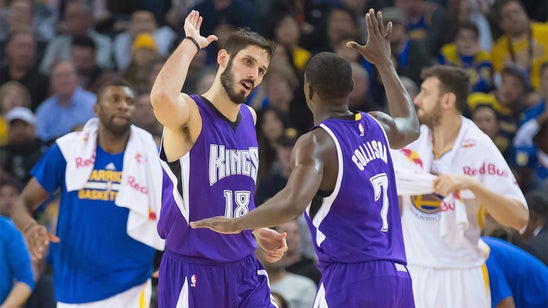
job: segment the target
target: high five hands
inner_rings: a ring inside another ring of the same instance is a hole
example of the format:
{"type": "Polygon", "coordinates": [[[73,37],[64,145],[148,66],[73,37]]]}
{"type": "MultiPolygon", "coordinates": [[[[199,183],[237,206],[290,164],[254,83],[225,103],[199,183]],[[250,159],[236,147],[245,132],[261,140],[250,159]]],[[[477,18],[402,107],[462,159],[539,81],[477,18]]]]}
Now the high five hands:
{"type": "Polygon", "coordinates": [[[213,35],[208,35],[210,36],[205,37],[200,34],[200,29],[203,19],[200,15],[198,11],[192,10],[185,19],[184,26],[185,36],[193,38],[197,42],[201,49],[206,47],[214,41],[218,40],[217,36],[213,35]]]}
{"type": "Polygon", "coordinates": [[[348,47],[355,48],[360,54],[366,58],[366,60],[376,65],[382,64],[390,60],[391,55],[389,38],[392,32],[392,22],[388,22],[385,28],[382,15],[380,11],[375,13],[374,9],[370,9],[365,15],[367,34],[367,40],[366,45],[361,45],[354,41],[347,42],[346,46],[348,47]]]}

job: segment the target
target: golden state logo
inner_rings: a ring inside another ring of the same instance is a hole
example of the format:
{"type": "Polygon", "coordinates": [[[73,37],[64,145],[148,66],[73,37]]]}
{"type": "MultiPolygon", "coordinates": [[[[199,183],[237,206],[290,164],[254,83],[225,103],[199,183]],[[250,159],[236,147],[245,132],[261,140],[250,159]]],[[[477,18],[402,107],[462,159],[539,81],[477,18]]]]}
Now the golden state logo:
{"type": "Polygon", "coordinates": [[[441,208],[442,199],[436,195],[432,194],[422,195],[412,196],[411,199],[413,205],[415,209],[424,214],[435,214],[439,212],[441,208]]]}

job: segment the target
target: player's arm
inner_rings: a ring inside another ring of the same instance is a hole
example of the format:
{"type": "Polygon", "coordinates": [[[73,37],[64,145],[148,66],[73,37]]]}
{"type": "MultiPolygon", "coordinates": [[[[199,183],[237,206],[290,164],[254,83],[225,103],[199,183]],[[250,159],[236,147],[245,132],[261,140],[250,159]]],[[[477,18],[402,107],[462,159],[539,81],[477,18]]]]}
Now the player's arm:
{"type": "Polygon", "coordinates": [[[299,138],[292,152],[292,161],[293,169],[285,187],[273,197],[247,214],[235,219],[231,219],[224,217],[215,217],[189,223],[194,228],[209,228],[220,233],[237,233],[244,230],[275,226],[290,220],[303,213],[306,208],[320,188],[324,173],[324,162],[327,161],[328,154],[333,154],[335,147],[327,134],[319,128],[299,138]]]}
{"type": "Polygon", "coordinates": [[[470,176],[464,175],[451,175],[441,174],[433,182],[435,192],[444,196],[454,191],[469,189],[479,201],[496,221],[506,226],[512,227],[517,230],[521,230],[527,226],[529,214],[526,206],[516,199],[506,197],[493,191],[470,176]]]}
{"type": "Polygon", "coordinates": [[[59,240],[57,238],[48,234],[44,226],[38,224],[31,214],[48,198],[49,194],[39,183],[33,176],[14,203],[12,215],[11,217],[17,227],[24,235],[29,246],[29,250],[33,259],[41,259],[50,240],[57,241],[59,240]]]}
{"type": "Polygon", "coordinates": [[[497,304],[496,308],[514,308],[516,307],[515,303],[513,299],[513,297],[508,297],[502,300],[497,304]]]}
{"type": "Polygon", "coordinates": [[[13,286],[10,292],[3,303],[0,303],[0,307],[23,307],[31,294],[31,288],[25,283],[20,282],[16,282],[13,286]]]}
{"type": "MultiPolygon", "coordinates": [[[[197,107],[188,94],[180,93],[187,76],[189,67],[192,60],[199,50],[206,47],[218,38],[210,34],[207,38],[200,35],[200,27],[202,22],[202,18],[197,11],[191,11],[185,20],[184,27],[186,36],[167,60],[158,75],[151,90],[150,96],[155,115],[158,120],[165,128],[164,134],[165,144],[168,146],[164,148],[169,161],[179,158],[187,149],[183,146],[175,146],[178,144],[182,144],[189,140],[189,136],[183,136],[184,131],[189,135],[189,130],[193,132],[196,130],[192,127],[188,127],[191,121],[197,118],[192,116],[193,112],[197,113],[197,107]]],[[[192,121],[197,125],[201,125],[200,121],[192,121]]]]}
{"type": "Polygon", "coordinates": [[[392,31],[392,24],[390,21],[385,28],[383,23],[382,14],[371,9],[365,16],[368,36],[366,45],[362,46],[355,42],[348,42],[346,46],[354,48],[360,52],[367,60],[375,65],[384,84],[388,102],[390,115],[380,112],[372,112],[371,115],[378,119],[386,132],[391,148],[401,148],[417,139],[419,135],[419,124],[413,103],[410,97],[398,76],[395,68],[391,59],[391,55],[389,38],[392,31]]]}

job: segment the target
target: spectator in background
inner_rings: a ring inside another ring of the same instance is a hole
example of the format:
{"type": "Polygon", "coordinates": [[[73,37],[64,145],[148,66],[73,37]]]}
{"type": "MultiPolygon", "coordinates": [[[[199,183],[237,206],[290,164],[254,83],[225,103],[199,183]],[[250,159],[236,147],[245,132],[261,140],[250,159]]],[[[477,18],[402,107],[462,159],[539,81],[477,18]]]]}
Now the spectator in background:
{"type": "Polygon", "coordinates": [[[373,102],[368,99],[369,85],[369,76],[367,72],[361,64],[354,62],[351,63],[352,74],[352,78],[354,83],[353,88],[349,95],[349,99],[348,104],[350,109],[353,110],[368,112],[373,111],[381,111],[386,112],[384,105],[380,105],[375,102],[373,102]]]}
{"type": "Polygon", "coordinates": [[[471,112],[471,118],[481,131],[482,131],[494,142],[497,147],[502,153],[505,149],[506,141],[498,135],[499,126],[497,114],[494,108],[489,104],[478,104],[471,112]]]}
{"type": "Polygon", "coordinates": [[[493,89],[492,80],[492,63],[490,59],[490,54],[484,50],[481,50],[479,46],[479,31],[476,25],[472,23],[460,23],[457,27],[456,34],[453,43],[445,44],[441,49],[438,59],[438,63],[443,65],[445,64],[462,68],[466,71],[469,76],[472,89],[471,92],[489,92],[493,89]]]}
{"type": "Polygon", "coordinates": [[[522,136],[515,135],[522,138],[524,134],[532,134],[530,146],[521,146],[516,148],[514,160],[516,164],[516,172],[522,180],[521,184],[527,189],[536,189],[541,187],[543,182],[548,179],[548,125],[547,114],[543,114],[535,119],[530,120],[523,125],[518,131],[522,136]],[[524,133],[527,129],[529,132],[524,133]]]}
{"type": "Polygon", "coordinates": [[[337,5],[334,1],[326,1],[304,0],[297,1],[289,0],[265,0],[261,1],[256,1],[256,10],[258,13],[255,18],[257,21],[257,26],[261,32],[268,32],[271,18],[285,14],[289,12],[295,17],[298,23],[301,34],[301,43],[304,48],[314,53],[322,50],[329,49],[325,32],[325,26],[327,17],[332,6],[337,5]],[[264,23],[265,19],[268,22],[264,23]]]}
{"type": "Polygon", "coordinates": [[[247,27],[254,28],[253,13],[253,7],[249,1],[243,0],[204,0],[199,2],[190,10],[196,10],[202,14],[203,20],[201,27],[201,33],[214,33],[217,26],[222,23],[228,23],[236,28],[243,27],[247,27]]]}
{"type": "Polygon", "coordinates": [[[40,102],[44,101],[48,96],[48,81],[47,77],[38,72],[36,65],[36,42],[35,37],[31,28],[26,27],[15,29],[8,38],[5,53],[5,60],[0,69],[0,85],[12,80],[18,81],[25,86],[31,95],[31,109],[35,110],[40,102]]]}
{"type": "Polygon", "coordinates": [[[515,148],[514,157],[515,162],[518,172],[523,173],[525,177],[531,181],[530,184],[536,187],[536,173],[548,173],[545,171],[543,172],[544,167],[538,164],[538,151],[535,145],[534,137],[539,131],[542,126],[548,123],[548,111],[546,108],[546,97],[548,97],[548,62],[543,62],[540,68],[540,86],[539,93],[541,97],[540,101],[532,106],[527,108],[524,113],[524,116],[520,119],[521,125],[515,135],[513,142],[515,148]]]}
{"type": "Polygon", "coordinates": [[[294,104],[295,92],[299,84],[299,80],[291,65],[285,62],[273,60],[269,69],[269,73],[265,77],[264,83],[260,86],[264,91],[265,96],[261,104],[261,108],[268,107],[274,108],[284,113],[289,118],[291,104],[294,104]]]}
{"type": "Polygon", "coordinates": [[[488,94],[480,92],[472,93],[468,96],[468,106],[465,115],[470,116],[470,111],[475,109],[480,104],[488,104],[496,111],[499,124],[497,142],[497,146],[501,151],[507,162],[511,163],[513,147],[512,141],[517,131],[526,106],[525,101],[530,89],[529,77],[525,71],[513,64],[507,64],[502,73],[502,81],[495,91],[488,94]]]}
{"type": "Polygon", "coordinates": [[[500,239],[488,237],[481,237],[482,241],[487,244],[488,248],[484,248],[488,254],[486,264],[489,277],[489,282],[491,297],[491,308],[508,308],[512,307],[535,308],[543,308],[548,307],[548,294],[547,290],[548,282],[548,267],[540,261],[520,248],[505,241],[500,239]]]}
{"type": "Polygon", "coordinates": [[[122,71],[129,65],[131,59],[127,56],[129,50],[131,50],[134,42],[140,34],[145,33],[151,34],[153,36],[158,53],[162,56],[167,56],[173,43],[176,38],[176,33],[168,26],[159,26],[152,12],[150,11],[141,9],[134,11],[131,15],[129,23],[129,29],[117,35],[114,40],[114,56],[117,70],[122,71]]]}
{"type": "Polygon", "coordinates": [[[128,66],[123,70],[122,77],[128,81],[137,91],[141,92],[150,91],[151,87],[149,76],[151,63],[157,58],[159,57],[158,48],[153,36],[147,33],[142,33],[137,36],[132,45],[130,62],[128,66]]]}
{"type": "Polygon", "coordinates": [[[276,161],[276,150],[279,145],[278,141],[285,133],[289,126],[286,113],[271,107],[258,110],[257,115],[256,128],[258,141],[259,155],[261,162],[258,169],[257,176],[257,184],[259,184],[263,178],[272,173],[274,165],[276,161]]]}
{"type": "Polygon", "coordinates": [[[542,188],[530,192],[525,196],[529,207],[529,223],[522,237],[524,240],[520,246],[543,262],[544,264],[548,266],[548,201],[547,197],[548,185],[545,184],[542,188]]]}
{"type": "Polygon", "coordinates": [[[284,187],[291,171],[290,155],[294,145],[298,137],[297,132],[293,129],[289,129],[285,129],[282,135],[278,138],[277,143],[278,145],[275,149],[276,155],[275,159],[278,166],[264,176],[262,180],[258,183],[255,195],[255,204],[261,204],[273,196],[284,187]]]}
{"type": "Polygon", "coordinates": [[[92,93],[97,94],[98,89],[114,76],[113,72],[109,69],[102,68],[96,64],[96,47],[95,42],[90,36],[78,36],[72,38],[71,53],[71,58],[77,73],[80,87],[92,93]]]}
{"type": "Polygon", "coordinates": [[[326,46],[324,46],[323,50],[334,50],[335,44],[340,41],[344,37],[352,36],[358,38],[360,33],[358,22],[354,12],[350,9],[343,6],[335,7],[330,9],[327,16],[325,33],[326,31],[327,39],[326,46]]]}
{"type": "MultiPolygon", "coordinates": [[[[185,93],[197,93],[204,94],[205,92],[197,92],[198,84],[203,75],[207,73],[213,71],[213,74],[216,69],[216,65],[206,65],[207,57],[208,55],[206,49],[201,49],[192,60],[189,67],[189,71],[184,85],[182,91],[185,93]]],[[[202,89],[208,90],[209,86],[208,86],[202,89]]]]}
{"type": "MultiPolygon", "coordinates": [[[[422,69],[432,64],[432,59],[424,45],[416,40],[409,38],[405,26],[407,22],[405,15],[401,9],[397,7],[387,7],[382,10],[384,23],[392,22],[393,28],[391,36],[389,37],[393,61],[399,76],[405,76],[410,78],[417,84],[422,83],[421,73],[422,69]]],[[[370,77],[370,94],[371,100],[382,106],[386,106],[386,97],[383,84],[376,71],[373,65],[367,62],[363,62],[370,77]]]]}
{"type": "Polygon", "coordinates": [[[491,54],[495,74],[499,76],[502,74],[504,66],[509,62],[519,67],[527,72],[533,89],[538,89],[540,81],[540,67],[542,63],[548,60],[548,23],[543,23],[531,22],[520,0],[497,0],[493,5],[493,12],[495,21],[504,34],[496,41],[491,54]]]}
{"type": "Polygon", "coordinates": [[[52,70],[52,66],[57,62],[70,59],[71,44],[73,37],[80,36],[89,36],[94,40],[97,48],[96,57],[96,63],[103,68],[112,68],[112,55],[113,51],[112,40],[106,35],[100,34],[93,30],[93,22],[92,11],[86,2],[76,1],[70,1],[66,3],[64,15],[64,20],[66,24],[66,33],[58,35],[48,43],[44,56],[40,64],[40,72],[49,75],[52,70]]]}
{"type": "Polygon", "coordinates": [[[41,103],[36,112],[36,135],[44,142],[48,143],[61,136],[72,131],[77,125],[81,125],[94,116],[93,109],[96,98],[95,94],[82,89],[78,84],[78,78],[73,64],[68,61],[62,61],[53,65],[51,76],[50,75],[53,94],[50,98],[41,103]]]}
{"type": "Polygon", "coordinates": [[[49,40],[55,36],[55,27],[56,17],[43,3],[30,0],[13,0],[6,8],[0,8],[0,56],[3,52],[3,46],[10,33],[17,28],[25,27],[32,28],[36,39],[37,47],[37,59],[40,60],[45,46],[49,40]]]}
{"type": "Polygon", "coordinates": [[[309,51],[300,46],[300,40],[301,34],[299,25],[294,15],[287,13],[280,16],[275,20],[271,37],[278,43],[285,46],[288,50],[291,56],[290,60],[292,64],[300,74],[304,72],[304,68],[311,55],[309,51]]]}
{"type": "MultiPolygon", "coordinates": [[[[201,0],[190,10],[195,10],[202,14],[203,20],[201,27],[201,33],[210,33],[217,36],[218,40],[209,44],[206,48],[206,64],[210,65],[214,65],[218,62],[216,58],[218,52],[224,45],[231,33],[238,28],[247,27],[255,30],[255,22],[254,17],[253,4],[246,0],[201,0]]],[[[179,37],[184,37],[184,33],[179,33],[179,37]]],[[[183,31],[183,27],[179,27],[179,31],[183,31]]]]}
{"type": "Polygon", "coordinates": [[[446,34],[451,32],[450,29],[451,24],[450,19],[444,7],[430,1],[422,0],[395,0],[393,5],[403,10],[407,22],[403,25],[407,30],[407,34],[410,39],[424,44],[428,51],[428,54],[432,57],[436,57],[440,49],[444,44],[449,43],[451,38],[446,34]]]}
{"type": "Polygon", "coordinates": [[[0,157],[1,167],[13,177],[22,183],[27,183],[31,177],[30,171],[33,167],[47,150],[47,146],[36,137],[35,130],[35,124],[36,120],[34,115],[31,110],[25,107],[15,107],[6,114],[6,120],[8,123],[8,143],[4,146],[0,147],[0,157]]]}
{"type": "Polygon", "coordinates": [[[307,222],[302,214],[295,219],[278,225],[275,229],[279,232],[287,232],[287,238],[288,250],[282,259],[278,262],[280,266],[284,266],[286,271],[309,278],[318,286],[321,279],[321,272],[317,269],[316,258],[310,232],[308,232],[307,222]]]}
{"type": "Polygon", "coordinates": [[[453,1],[457,7],[449,8],[449,15],[457,15],[457,23],[473,23],[478,29],[478,43],[480,49],[490,53],[493,45],[494,40],[489,22],[486,16],[489,12],[491,5],[491,0],[459,0],[457,1],[453,1]]]}
{"type": "Polygon", "coordinates": [[[22,84],[17,81],[9,81],[0,86],[0,146],[5,145],[8,141],[8,123],[5,118],[6,114],[15,107],[30,107],[31,100],[29,91],[22,84]]]}
{"type": "Polygon", "coordinates": [[[133,124],[145,130],[151,134],[157,141],[158,146],[161,139],[162,131],[163,127],[162,126],[155,117],[151,103],[150,96],[150,92],[144,92],[136,96],[134,104],[135,106],[135,110],[133,114],[133,124]]]}
{"type": "Polygon", "coordinates": [[[351,63],[362,63],[362,58],[360,54],[356,50],[346,47],[346,43],[350,41],[355,41],[359,39],[357,35],[347,34],[349,35],[342,35],[338,41],[334,43],[333,50],[336,54],[342,57],[351,63]]]}
{"type": "MultiPolygon", "coordinates": [[[[255,254],[264,266],[268,274],[268,278],[271,290],[274,292],[278,293],[288,302],[288,306],[292,308],[308,308],[313,306],[316,290],[316,285],[313,280],[305,276],[287,271],[285,267],[287,262],[284,262],[285,255],[280,261],[273,263],[268,262],[266,258],[266,253],[261,249],[256,249],[255,254]]],[[[274,228],[279,232],[283,232],[287,229],[284,225],[288,224],[297,225],[297,221],[291,221],[282,224],[274,228]]],[[[300,234],[294,234],[293,236],[300,236],[300,234]]],[[[288,241],[288,253],[289,251],[289,239],[288,241]]]]}

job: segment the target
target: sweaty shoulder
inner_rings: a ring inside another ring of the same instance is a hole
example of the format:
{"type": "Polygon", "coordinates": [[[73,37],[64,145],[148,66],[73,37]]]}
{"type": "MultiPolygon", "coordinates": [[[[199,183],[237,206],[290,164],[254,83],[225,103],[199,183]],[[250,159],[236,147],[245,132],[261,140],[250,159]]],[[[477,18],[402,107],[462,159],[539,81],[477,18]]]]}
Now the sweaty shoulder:
{"type": "Polygon", "coordinates": [[[180,158],[190,151],[191,148],[197,139],[202,129],[202,119],[198,105],[193,98],[186,94],[181,93],[179,97],[180,100],[184,100],[187,104],[188,108],[188,116],[187,121],[175,126],[172,128],[164,127],[163,141],[162,145],[168,161],[174,161],[180,158]]]}
{"type": "Polygon", "coordinates": [[[303,165],[307,165],[316,169],[322,174],[322,181],[319,188],[324,191],[331,191],[335,188],[336,176],[338,169],[337,148],[334,141],[327,131],[320,127],[318,127],[304,135],[298,140],[293,151],[293,158],[294,166],[301,164],[303,165]]]}

